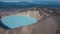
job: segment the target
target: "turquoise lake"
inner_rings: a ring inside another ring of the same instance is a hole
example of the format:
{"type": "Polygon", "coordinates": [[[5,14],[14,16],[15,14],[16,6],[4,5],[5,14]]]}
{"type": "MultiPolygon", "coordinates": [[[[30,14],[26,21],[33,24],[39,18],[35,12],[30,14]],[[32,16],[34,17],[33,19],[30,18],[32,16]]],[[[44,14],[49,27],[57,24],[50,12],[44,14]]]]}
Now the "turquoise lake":
{"type": "Polygon", "coordinates": [[[1,19],[1,20],[4,25],[12,29],[15,28],[17,28],[23,26],[30,25],[36,23],[38,21],[34,18],[33,18],[26,16],[8,16],[1,19]]]}

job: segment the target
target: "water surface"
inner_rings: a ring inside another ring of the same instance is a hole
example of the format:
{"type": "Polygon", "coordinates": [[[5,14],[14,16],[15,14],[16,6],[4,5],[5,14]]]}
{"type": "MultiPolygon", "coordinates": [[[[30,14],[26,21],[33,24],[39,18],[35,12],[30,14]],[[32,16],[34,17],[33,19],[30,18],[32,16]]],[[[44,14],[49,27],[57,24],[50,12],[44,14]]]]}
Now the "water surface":
{"type": "Polygon", "coordinates": [[[13,29],[14,28],[20,27],[23,26],[30,25],[37,22],[38,21],[34,18],[33,18],[26,16],[8,16],[6,17],[5,17],[1,19],[3,24],[8,27],[13,29]]]}

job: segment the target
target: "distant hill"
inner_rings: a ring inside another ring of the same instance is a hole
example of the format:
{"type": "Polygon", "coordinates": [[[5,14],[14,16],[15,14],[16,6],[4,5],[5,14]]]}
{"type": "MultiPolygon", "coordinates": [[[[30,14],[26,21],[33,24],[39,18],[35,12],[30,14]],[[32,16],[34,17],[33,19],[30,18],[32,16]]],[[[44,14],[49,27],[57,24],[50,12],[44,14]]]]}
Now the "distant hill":
{"type": "Polygon", "coordinates": [[[23,2],[14,3],[6,2],[0,2],[0,8],[26,8],[36,6],[36,4],[35,3],[23,2]]]}
{"type": "Polygon", "coordinates": [[[0,2],[0,9],[10,9],[17,8],[17,9],[21,8],[25,8],[36,7],[49,7],[60,8],[60,4],[58,3],[49,2],[45,2],[41,3],[43,2],[39,3],[35,3],[25,2],[0,2]]]}

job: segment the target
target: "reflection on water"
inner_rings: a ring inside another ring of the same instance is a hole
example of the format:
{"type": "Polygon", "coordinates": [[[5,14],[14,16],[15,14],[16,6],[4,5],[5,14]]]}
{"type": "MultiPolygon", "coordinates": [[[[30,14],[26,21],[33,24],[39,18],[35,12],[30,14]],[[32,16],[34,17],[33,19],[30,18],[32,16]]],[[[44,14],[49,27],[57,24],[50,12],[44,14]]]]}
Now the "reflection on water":
{"type": "Polygon", "coordinates": [[[10,28],[6,26],[2,23],[1,18],[0,20],[0,27],[7,29],[11,29],[10,28]]]}

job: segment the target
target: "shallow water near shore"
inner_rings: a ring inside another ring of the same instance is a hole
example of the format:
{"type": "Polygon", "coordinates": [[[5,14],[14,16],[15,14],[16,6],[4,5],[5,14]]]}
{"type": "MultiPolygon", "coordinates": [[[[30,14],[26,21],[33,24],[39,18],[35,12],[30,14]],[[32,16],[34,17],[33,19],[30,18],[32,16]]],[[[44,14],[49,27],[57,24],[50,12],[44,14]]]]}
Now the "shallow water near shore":
{"type": "Polygon", "coordinates": [[[7,16],[1,19],[1,20],[4,25],[12,29],[15,28],[23,26],[30,25],[36,23],[38,21],[34,18],[33,18],[26,16],[7,16]]]}

